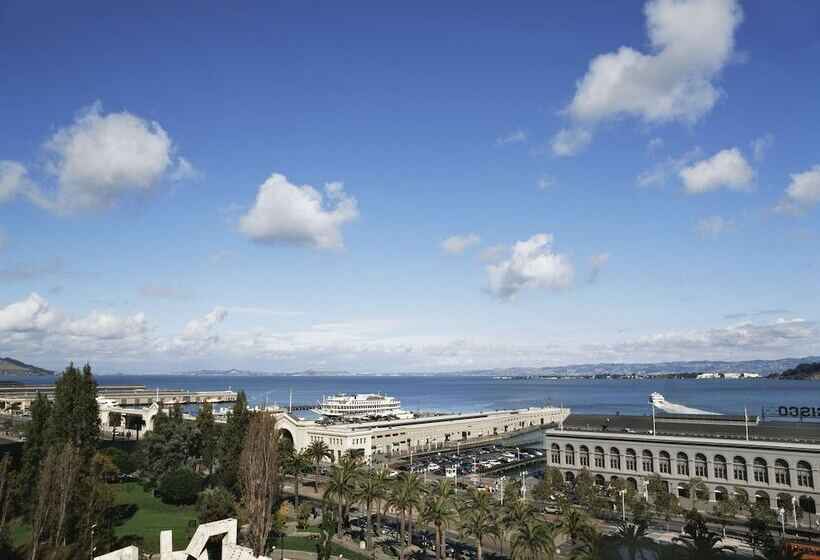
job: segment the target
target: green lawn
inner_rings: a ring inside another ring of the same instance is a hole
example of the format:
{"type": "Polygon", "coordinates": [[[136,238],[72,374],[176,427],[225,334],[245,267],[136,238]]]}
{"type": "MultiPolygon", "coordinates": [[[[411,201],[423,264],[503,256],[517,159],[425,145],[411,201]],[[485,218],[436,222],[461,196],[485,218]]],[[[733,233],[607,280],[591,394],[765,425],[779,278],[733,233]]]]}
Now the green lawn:
{"type": "MultiPolygon", "coordinates": [[[[284,542],[286,550],[291,550],[312,552],[316,553],[316,539],[308,537],[285,537],[284,542]]],[[[348,549],[333,542],[331,549],[332,555],[337,557],[341,554],[345,559],[354,560],[371,560],[370,556],[348,549]]],[[[278,558],[278,553],[275,552],[271,557],[278,558]]]]}
{"type": "Polygon", "coordinates": [[[158,552],[160,531],[168,529],[173,530],[173,541],[175,550],[184,549],[196,528],[196,508],[192,506],[176,506],[164,504],[160,500],[144,490],[140,484],[136,483],[111,485],[117,504],[135,504],[138,508],[135,514],[122,525],[116,528],[116,535],[120,537],[126,535],[135,535],[143,538],[143,544],[140,548],[145,552],[158,552]],[[193,527],[189,527],[190,521],[194,522],[193,527]]]}

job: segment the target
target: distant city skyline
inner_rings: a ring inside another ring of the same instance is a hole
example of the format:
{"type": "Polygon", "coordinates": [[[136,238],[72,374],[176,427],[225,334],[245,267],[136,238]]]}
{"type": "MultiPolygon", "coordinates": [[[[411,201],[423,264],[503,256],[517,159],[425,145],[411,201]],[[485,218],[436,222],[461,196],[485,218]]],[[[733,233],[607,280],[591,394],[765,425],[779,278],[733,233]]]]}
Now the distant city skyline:
{"type": "Polygon", "coordinates": [[[127,5],[96,2],[6,2],[0,10],[0,68],[6,78],[0,112],[0,354],[52,369],[87,360],[103,372],[151,372],[233,368],[263,371],[423,372],[610,362],[765,359],[816,355],[820,338],[820,197],[819,4],[725,0],[654,0],[617,2],[280,3],[127,5]]]}

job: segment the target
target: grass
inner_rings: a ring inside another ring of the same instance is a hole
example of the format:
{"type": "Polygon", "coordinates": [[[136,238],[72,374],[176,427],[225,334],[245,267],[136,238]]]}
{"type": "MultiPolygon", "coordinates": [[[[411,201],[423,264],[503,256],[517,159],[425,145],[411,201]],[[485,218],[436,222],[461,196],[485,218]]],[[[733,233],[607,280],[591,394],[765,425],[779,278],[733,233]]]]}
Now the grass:
{"type": "MultiPolygon", "coordinates": [[[[286,550],[290,550],[312,552],[316,553],[316,539],[309,537],[285,537],[284,544],[286,550]]],[[[344,547],[334,542],[331,546],[331,555],[337,557],[341,555],[348,560],[371,560],[370,556],[344,547]]],[[[276,553],[272,555],[273,559],[278,557],[276,553]]]]}
{"type": "Polygon", "coordinates": [[[184,549],[196,528],[197,521],[196,508],[192,506],[177,506],[165,504],[145,490],[137,483],[126,483],[111,486],[117,504],[135,504],[138,508],[136,513],[115,529],[116,536],[134,535],[143,538],[143,544],[139,547],[146,552],[158,552],[160,532],[167,529],[173,530],[173,542],[175,550],[184,549]],[[193,527],[188,526],[193,520],[193,527]]]}

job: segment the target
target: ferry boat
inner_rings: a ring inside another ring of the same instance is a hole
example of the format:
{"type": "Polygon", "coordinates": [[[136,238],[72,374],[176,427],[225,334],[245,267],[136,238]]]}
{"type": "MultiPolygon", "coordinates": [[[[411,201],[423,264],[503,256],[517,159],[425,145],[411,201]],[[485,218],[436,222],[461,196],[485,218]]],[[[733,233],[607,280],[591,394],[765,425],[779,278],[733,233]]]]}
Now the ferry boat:
{"type": "Polygon", "coordinates": [[[401,402],[393,397],[377,394],[366,393],[360,394],[349,394],[342,393],[323,398],[320,406],[312,411],[327,417],[349,418],[384,417],[390,416],[405,417],[410,414],[401,410],[401,402]]]}

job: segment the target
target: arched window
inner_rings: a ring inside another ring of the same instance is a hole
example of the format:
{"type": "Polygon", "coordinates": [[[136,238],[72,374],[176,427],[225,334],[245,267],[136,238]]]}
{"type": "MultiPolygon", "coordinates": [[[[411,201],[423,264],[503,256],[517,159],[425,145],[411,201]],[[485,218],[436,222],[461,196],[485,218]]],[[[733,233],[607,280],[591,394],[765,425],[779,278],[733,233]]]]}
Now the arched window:
{"type": "Polygon", "coordinates": [[[718,479],[727,480],[727,475],[726,460],[724,456],[720,455],[715,455],[713,465],[713,469],[714,477],[718,479]]]}
{"type": "Polygon", "coordinates": [[[717,486],[714,491],[715,501],[725,501],[728,497],[728,493],[725,487],[717,486]]]}
{"type": "Polygon", "coordinates": [[[747,469],[747,465],[746,460],[742,457],[736,456],[733,461],[733,476],[735,480],[748,481],[747,469]]]}
{"type": "Polygon", "coordinates": [[[569,471],[568,470],[565,474],[565,481],[571,483],[573,483],[575,479],[575,476],[573,472],[569,471]]]}
{"type": "Polygon", "coordinates": [[[753,473],[755,482],[765,483],[769,483],[768,475],[768,471],[767,464],[765,460],[759,457],[756,457],[753,462],[753,473]]]}
{"type": "Polygon", "coordinates": [[[667,474],[671,474],[671,459],[669,453],[665,451],[661,451],[659,454],[659,469],[660,473],[667,474]]]}
{"type": "Polygon", "coordinates": [[[637,462],[636,453],[634,449],[627,449],[625,455],[625,464],[626,470],[633,471],[637,471],[637,462]]]}
{"type": "Polygon", "coordinates": [[[621,470],[621,462],[620,453],[617,448],[612,447],[610,450],[610,468],[616,470],[621,470]]]}
{"type": "Polygon", "coordinates": [[[642,453],[642,465],[643,471],[648,472],[654,472],[654,465],[653,456],[652,452],[648,450],[644,450],[642,453]]]}
{"type": "Polygon", "coordinates": [[[636,479],[629,476],[626,480],[628,487],[635,491],[637,491],[637,487],[638,488],[636,479]]]}
{"type": "Polygon", "coordinates": [[[777,459],[774,465],[774,469],[775,483],[777,484],[789,486],[791,485],[790,476],[789,465],[785,460],[781,459],[777,459]]]}
{"type": "Polygon", "coordinates": [[[565,447],[565,453],[564,460],[567,465],[575,465],[575,454],[574,447],[568,443],[565,447]]]}
{"type": "Polygon", "coordinates": [[[604,487],[605,483],[605,478],[601,475],[599,474],[594,476],[594,484],[599,487],[604,487]]]}
{"type": "Polygon", "coordinates": [[[755,503],[771,507],[771,504],[769,496],[766,492],[762,491],[757,491],[755,494],[755,503]]]}
{"type": "Polygon", "coordinates": [[[561,460],[560,455],[561,455],[560,446],[556,443],[551,444],[551,462],[554,464],[560,464],[561,460]]]}
{"type": "Polygon", "coordinates": [[[811,467],[808,462],[803,461],[799,461],[796,466],[797,480],[798,486],[810,488],[814,488],[813,480],[813,476],[812,472],[811,467]]]}
{"type": "Polygon", "coordinates": [[[694,466],[695,464],[695,476],[705,478],[708,476],[707,469],[707,460],[705,455],[699,453],[695,455],[694,466]]]}
{"type": "Polygon", "coordinates": [[[596,468],[604,469],[604,452],[602,447],[596,447],[594,451],[594,464],[596,468]]]}
{"type": "Polygon", "coordinates": [[[587,446],[580,446],[579,455],[580,466],[585,467],[589,467],[590,463],[589,456],[589,450],[587,446]]]}
{"type": "Polygon", "coordinates": [[[677,453],[677,474],[684,476],[689,476],[689,467],[688,456],[682,452],[677,453]]]}

